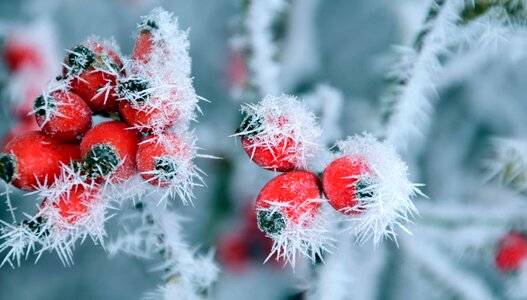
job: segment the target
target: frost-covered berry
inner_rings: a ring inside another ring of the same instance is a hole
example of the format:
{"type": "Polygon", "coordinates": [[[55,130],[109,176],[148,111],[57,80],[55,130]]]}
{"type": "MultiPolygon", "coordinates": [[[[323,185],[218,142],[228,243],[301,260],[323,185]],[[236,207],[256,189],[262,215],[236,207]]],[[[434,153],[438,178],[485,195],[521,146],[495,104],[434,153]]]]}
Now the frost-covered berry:
{"type": "Polygon", "coordinates": [[[37,131],[24,134],[15,138],[9,142],[4,151],[0,156],[0,178],[7,182],[23,190],[29,191],[33,191],[42,186],[48,186],[52,184],[60,173],[62,164],[68,164],[73,160],[77,160],[80,158],[78,145],[65,144],[42,133],[37,131]]]}
{"type": "Polygon", "coordinates": [[[72,92],[64,91],[55,91],[50,93],[41,95],[35,99],[33,113],[35,114],[36,120],[42,131],[47,135],[65,142],[79,142],[84,134],[91,128],[92,120],[91,110],[82,98],[72,92]]]}
{"type": "Polygon", "coordinates": [[[137,151],[137,145],[140,139],[136,132],[128,129],[126,124],[118,121],[112,121],[99,124],[87,132],[80,145],[81,156],[83,160],[83,170],[89,178],[108,178],[119,181],[127,179],[136,173],[136,166],[135,159],[137,151]]]}
{"type": "Polygon", "coordinates": [[[157,22],[146,18],[138,25],[139,31],[133,50],[132,59],[144,63],[148,63],[152,50],[154,41],[152,36],[153,32],[159,29],[157,22]]]}
{"type": "Polygon", "coordinates": [[[373,236],[374,243],[378,243],[383,237],[388,236],[392,238],[396,236],[395,227],[399,227],[406,231],[405,224],[417,210],[411,199],[418,194],[422,195],[418,188],[418,184],[411,183],[408,179],[407,167],[391,145],[386,142],[381,142],[369,135],[357,135],[337,143],[340,150],[339,156],[344,157],[329,165],[323,176],[323,186],[330,203],[338,210],[351,216],[345,220],[349,221],[348,229],[356,234],[361,242],[373,236]]]}
{"type": "Polygon", "coordinates": [[[322,177],[322,182],[323,190],[330,204],[338,211],[348,215],[360,213],[362,209],[361,204],[364,200],[372,197],[374,192],[372,185],[375,181],[364,158],[360,156],[345,156],[335,160],[328,165],[324,171],[322,177]]]}
{"type": "Polygon", "coordinates": [[[329,234],[325,228],[326,222],[321,211],[321,192],[320,183],[317,175],[308,171],[298,170],[282,174],[269,181],[260,192],[256,201],[256,211],[258,228],[274,241],[270,257],[276,254],[276,259],[282,259],[294,265],[297,251],[313,260],[328,246],[329,234]]]}
{"type": "Polygon", "coordinates": [[[293,171],[279,175],[266,184],[259,194],[256,201],[256,205],[258,225],[261,230],[269,234],[280,234],[289,223],[307,225],[304,221],[313,217],[317,212],[320,206],[319,200],[321,195],[320,184],[317,174],[307,171],[293,171]]]}
{"type": "Polygon", "coordinates": [[[191,61],[188,50],[189,44],[186,31],[180,30],[176,18],[170,13],[157,7],[139,23],[139,36],[134,51],[134,59],[130,60],[128,68],[131,72],[128,77],[120,79],[117,90],[119,97],[119,111],[124,120],[131,126],[143,132],[152,132],[156,134],[164,132],[169,126],[179,130],[185,130],[190,120],[194,119],[198,98],[192,84],[191,69],[191,61]]]}
{"type": "MultiPolygon", "coordinates": [[[[69,224],[73,224],[88,213],[90,206],[94,205],[100,198],[101,194],[97,186],[88,186],[80,184],[72,186],[70,189],[61,193],[56,201],[52,202],[53,207],[55,208],[60,216],[62,221],[69,224]]],[[[48,205],[48,199],[44,199],[42,206],[48,205]]]]}
{"type": "Polygon", "coordinates": [[[165,134],[149,136],[139,145],[136,160],[138,169],[142,177],[150,184],[163,187],[170,185],[177,177],[186,176],[180,173],[186,173],[187,164],[191,164],[192,154],[189,148],[175,134],[169,133],[163,133],[165,134]]]}
{"type": "Polygon", "coordinates": [[[76,46],[69,51],[64,61],[63,75],[70,80],[70,90],[85,100],[92,110],[97,112],[102,111],[108,111],[113,112],[117,111],[116,93],[115,88],[118,76],[124,75],[124,68],[115,48],[108,43],[102,42],[96,39],[90,39],[85,42],[76,46]]]}
{"type": "Polygon", "coordinates": [[[242,111],[246,116],[236,134],[241,137],[242,145],[244,149],[254,162],[263,168],[276,171],[283,172],[306,167],[309,159],[315,155],[319,148],[318,139],[322,132],[316,123],[315,118],[297,98],[284,95],[279,97],[266,96],[262,101],[255,105],[246,105],[242,107],[242,111]]]}
{"type": "Polygon", "coordinates": [[[519,232],[510,232],[501,239],[498,245],[495,260],[497,268],[501,271],[504,272],[512,271],[518,269],[521,265],[527,261],[527,237],[519,232]]]}
{"type": "Polygon", "coordinates": [[[120,81],[118,87],[118,91],[121,96],[121,101],[119,101],[119,111],[125,122],[141,131],[147,132],[158,131],[163,131],[174,124],[178,116],[178,111],[172,100],[177,98],[177,92],[175,89],[163,98],[159,95],[155,95],[155,88],[147,78],[131,77],[120,81]]]}

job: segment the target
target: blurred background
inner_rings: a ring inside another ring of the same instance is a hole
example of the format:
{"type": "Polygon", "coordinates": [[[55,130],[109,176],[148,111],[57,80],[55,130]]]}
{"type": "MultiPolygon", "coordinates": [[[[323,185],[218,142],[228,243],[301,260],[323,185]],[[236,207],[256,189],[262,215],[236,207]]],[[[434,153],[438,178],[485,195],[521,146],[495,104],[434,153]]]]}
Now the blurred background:
{"type": "MultiPolygon", "coordinates": [[[[241,121],[240,104],[255,101],[265,93],[290,93],[303,97],[318,115],[324,128],[324,141],[329,147],[338,139],[365,131],[378,133],[382,127],[383,97],[389,85],[387,75],[399,58],[395,45],[411,45],[427,14],[431,1],[413,0],[310,0],[286,1],[286,7],[274,9],[272,0],[257,0],[265,4],[251,12],[273,17],[272,40],[278,48],[270,62],[280,66],[280,71],[268,86],[251,83],[251,74],[243,60],[257,53],[244,40],[248,1],[230,0],[32,0],[16,1],[0,0],[0,45],[4,50],[13,37],[31,39],[40,44],[53,62],[36,78],[24,75],[15,80],[4,62],[0,67],[1,98],[0,137],[24,122],[13,110],[24,97],[14,96],[31,81],[37,91],[60,70],[60,62],[66,50],[92,35],[115,39],[124,55],[131,55],[138,19],[159,5],[178,16],[181,28],[189,28],[190,50],[195,88],[198,94],[211,101],[199,103],[203,113],[193,125],[201,152],[224,158],[220,160],[199,159],[196,163],[208,174],[205,180],[207,187],[197,189],[194,206],[178,208],[190,220],[184,224],[187,241],[204,252],[214,247],[222,272],[211,294],[211,299],[303,299],[302,293],[315,282],[309,263],[301,263],[296,270],[271,262],[263,264],[271,245],[257,229],[252,212],[252,204],[259,190],[273,175],[251,163],[237,141],[231,137],[241,121]]],[[[343,280],[348,287],[346,299],[513,299],[511,292],[520,276],[497,271],[494,261],[496,245],[501,237],[512,229],[523,230],[527,214],[524,196],[487,181],[486,162],[493,159],[492,137],[526,138],[527,107],[525,83],[527,67],[522,40],[501,43],[501,36],[479,48],[469,45],[475,38],[467,34],[468,46],[444,47],[450,50],[440,54],[441,71],[431,78],[435,88],[428,94],[433,107],[418,139],[401,153],[408,162],[412,180],[426,184],[422,191],[430,198],[417,200],[421,215],[410,228],[414,236],[402,235],[398,246],[391,240],[374,249],[370,242],[360,246],[352,243],[339,249],[339,261],[328,261],[329,272],[337,272],[334,281],[343,280]]],[[[73,267],[64,267],[54,253],[44,254],[36,264],[31,254],[19,268],[11,269],[7,264],[0,269],[0,299],[140,299],[144,293],[162,283],[158,272],[151,270],[156,262],[122,255],[110,258],[100,246],[87,242],[76,247],[73,267]]],[[[32,197],[14,194],[14,202],[21,212],[35,213],[37,207],[32,197]]],[[[118,218],[108,223],[109,239],[119,226],[118,218]]],[[[10,216],[1,202],[0,217],[5,220],[10,216]]],[[[482,20],[480,26],[499,24],[482,20]]],[[[259,66],[266,68],[265,59],[259,66]]]]}

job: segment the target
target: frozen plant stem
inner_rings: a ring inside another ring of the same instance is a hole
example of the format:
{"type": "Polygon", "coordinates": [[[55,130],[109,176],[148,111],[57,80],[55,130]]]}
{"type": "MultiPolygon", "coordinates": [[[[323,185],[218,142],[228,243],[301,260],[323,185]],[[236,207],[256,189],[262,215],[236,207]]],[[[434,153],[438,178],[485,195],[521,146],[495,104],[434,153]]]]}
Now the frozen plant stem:
{"type": "Polygon", "coordinates": [[[385,126],[385,138],[399,149],[404,148],[416,137],[427,122],[428,116],[431,106],[428,94],[433,90],[433,80],[440,67],[439,57],[446,49],[451,27],[455,25],[457,17],[457,6],[455,1],[438,0],[432,2],[424,21],[422,28],[417,35],[411,48],[399,48],[403,51],[400,60],[390,74],[392,84],[385,100],[385,110],[382,119],[385,126]]]}
{"type": "MultiPolygon", "coordinates": [[[[148,226],[152,228],[152,232],[156,232],[156,238],[159,245],[166,245],[165,240],[164,234],[157,230],[159,225],[155,223],[154,217],[151,213],[147,213],[144,209],[144,205],[142,202],[138,202],[135,207],[140,213],[145,214],[145,219],[148,226]]],[[[172,253],[171,250],[163,246],[159,251],[160,256],[165,263],[171,261],[171,257],[172,253]]],[[[170,271],[167,267],[164,271],[168,276],[165,281],[168,284],[175,283],[177,280],[177,275],[174,274],[170,275],[170,271]]]]}

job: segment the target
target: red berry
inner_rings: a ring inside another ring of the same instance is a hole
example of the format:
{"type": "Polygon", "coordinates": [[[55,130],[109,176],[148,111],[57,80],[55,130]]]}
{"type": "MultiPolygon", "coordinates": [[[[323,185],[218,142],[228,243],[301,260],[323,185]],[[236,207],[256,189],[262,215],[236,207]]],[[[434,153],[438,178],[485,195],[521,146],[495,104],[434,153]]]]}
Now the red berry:
{"type": "Polygon", "coordinates": [[[34,105],[36,120],[43,132],[50,136],[65,142],[76,142],[80,141],[83,135],[90,129],[92,120],[91,110],[85,102],[80,97],[73,93],[65,91],[56,91],[46,95],[42,95],[36,98],[34,105]]]}
{"type": "Polygon", "coordinates": [[[368,186],[372,183],[362,178],[370,178],[363,176],[370,173],[369,168],[364,158],[357,156],[346,156],[335,160],[327,166],[322,175],[322,182],[323,190],[329,202],[336,210],[349,215],[360,213],[360,200],[372,196],[372,192],[368,186]]]}
{"type": "Polygon", "coordinates": [[[6,65],[8,69],[12,72],[18,71],[23,68],[28,67],[36,69],[41,69],[44,65],[44,59],[42,55],[36,47],[30,43],[13,36],[8,38],[6,42],[5,47],[3,50],[3,57],[6,65]]]}
{"type": "Polygon", "coordinates": [[[53,203],[53,205],[58,211],[58,212],[64,221],[70,224],[73,224],[87,213],[91,204],[92,204],[99,199],[99,190],[95,187],[85,187],[80,184],[73,186],[70,190],[63,192],[59,197],[58,201],[53,203]]]}
{"type": "Polygon", "coordinates": [[[178,115],[177,111],[165,112],[159,108],[135,107],[130,103],[125,100],[123,101],[119,101],[119,110],[120,114],[126,122],[126,123],[139,129],[144,132],[150,132],[154,129],[163,130],[172,126],[175,122],[178,115]]]}
{"type": "Polygon", "coordinates": [[[106,111],[113,112],[117,111],[117,100],[115,88],[118,76],[124,72],[123,66],[121,61],[117,54],[106,46],[94,40],[90,40],[71,49],[64,61],[63,75],[71,78],[71,91],[78,95],[85,100],[91,109],[95,111],[106,111]]]}
{"type": "Polygon", "coordinates": [[[126,124],[118,121],[111,121],[97,125],[87,132],[80,145],[81,156],[83,159],[83,168],[89,178],[99,178],[111,175],[111,179],[124,180],[130,177],[136,173],[136,165],[135,160],[137,149],[137,145],[140,139],[136,132],[128,129],[126,124]]]}
{"type": "Polygon", "coordinates": [[[150,60],[150,55],[154,46],[153,43],[152,33],[158,29],[158,25],[155,21],[151,20],[145,20],[139,24],[140,32],[136,40],[133,51],[132,59],[144,63],[148,63],[150,60]]]}
{"type": "Polygon", "coordinates": [[[79,160],[79,149],[78,145],[63,144],[57,140],[35,131],[26,133],[16,137],[8,143],[4,153],[0,155],[0,178],[23,190],[33,191],[41,184],[51,185],[55,181],[55,177],[59,175],[61,170],[61,164],[68,164],[73,160],[79,160]]]}
{"type": "Polygon", "coordinates": [[[136,40],[133,51],[132,58],[134,60],[139,61],[143,63],[148,63],[150,59],[150,55],[152,50],[152,36],[151,32],[147,31],[143,31],[139,33],[139,34],[136,40]]]}
{"type": "MultiPolygon", "coordinates": [[[[161,131],[173,125],[178,117],[178,110],[174,108],[171,100],[155,98],[150,93],[149,89],[151,89],[148,79],[133,77],[119,82],[118,90],[121,97],[119,104],[119,110],[120,114],[126,123],[144,132],[150,132],[156,129],[161,131]],[[133,94],[134,102],[128,100],[126,95],[133,94]]],[[[174,89],[173,97],[177,97],[177,93],[174,89]]]]}
{"type": "Polygon", "coordinates": [[[265,169],[281,172],[286,172],[295,168],[295,163],[287,159],[295,153],[293,140],[287,137],[282,139],[275,147],[269,147],[266,145],[256,145],[255,141],[242,136],[241,140],[243,148],[248,155],[256,164],[265,169]]]}
{"type": "Polygon", "coordinates": [[[27,116],[21,120],[20,123],[16,124],[14,127],[9,130],[3,138],[1,143],[0,144],[0,151],[4,151],[2,150],[7,146],[8,142],[12,140],[15,137],[21,135],[30,131],[37,131],[40,129],[34,117],[30,116],[27,116]]]}
{"type": "MultiPolygon", "coordinates": [[[[295,168],[295,159],[293,159],[296,153],[296,148],[295,141],[289,137],[279,136],[275,136],[269,141],[261,142],[268,138],[261,135],[266,135],[261,129],[263,122],[262,117],[255,115],[250,115],[245,118],[237,132],[244,133],[241,137],[242,146],[245,151],[253,161],[262,168],[282,172],[286,172],[295,168]]],[[[281,117],[277,120],[267,120],[267,122],[277,122],[276,126],[281,127],[288,122],[285,118],[281,117]]]]}
{"type": "Polygon", "coordinates": [[[519,268],[523,262],[527,261],[527,238],[523,234],[516,232],[511,232],[504,236],[499,243],[495,259],[497,268],[501,271],[504,272],[515,270],[519,268]]]}
{"type": "Polygon", "coordinates": [[[160,186],[168,186],[171,180],[175,178],[178,174],[178,162],[185,159],[185,157],[190,155],[190,151],[183,146],[180,140],[176,135],[169,133],[165,133],[161,135],[154,135],[150,136],[138,146],[136,161],[138,169],[142,177],[148,182],[153,185],[160,186]]]}
{"type": "Polygon", "coordinates": [[[261,230],[270,234],[275,234],[280,232],[287,225],[287,221],[298,224],[315,215],[320,206],[320,202],[309,200],[314,200],[319,199],[321,193],[319,180],[316,174],[308,171],[302,171],[298,170],[285,173],[278,176],[267,183],[260,192],[256,201],[256,205],[258,224],[261,230]],[[269,202],[277,202],[288,206],[281,207],[278,211],[266,210],[272,206],[269,202]]]}

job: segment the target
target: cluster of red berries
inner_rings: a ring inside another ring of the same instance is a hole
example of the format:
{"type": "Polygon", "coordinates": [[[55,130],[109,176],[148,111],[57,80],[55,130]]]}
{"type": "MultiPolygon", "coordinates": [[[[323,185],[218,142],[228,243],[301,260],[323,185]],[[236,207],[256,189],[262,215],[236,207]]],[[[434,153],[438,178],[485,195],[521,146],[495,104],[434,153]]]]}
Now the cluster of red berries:
{"type": "MultiPolygon", "coordinates": [[[[78,214],[86,211],[86,205],[96,199],[101,184],[122,182],[138,173],[150,184],[160,187],[168,185],[177,173],[177,163],[179,156],[188,154],[177,135],[167,131],[159,131],[155,123],[159,121],[156,115],[162,107],[146,111],[132,105],[124,95],[131,91],[141,96],[136,102],[144,104],[149,102],[151,96],[149,82],[136,76],[132,68],[130,77],[115,49],[111,44],[90,39],[69,50],[64,60],[62,74],[57,79],[57,87],[35,98],[33,113],[40,129],[22,134],[11,139],[0,156],[0,178],[18,188],[28,192],[51,187],[60,176],[65,166],[74,170],[82,180],[83,184],[75,184],[55,201],[54,205],[68,221],[75,221],[78,214]],[[100,123],[92,128],[92,118],[94,114],[115,119],[100,123]]],[[[155,21],[146,20],[139,25],[140,32],[137,38],[131,62],[136,66],[149,64],[151,53],[158,47],[164,47],[165,43],[161,40],[152,40],[152,34],[159,28],[155,21]]],[[[171,116],[163,125],[164,130],[175,122],[175,116],[171,116]]],[[[12,61],[21,63],[32,59],[23,57],[12,61]]],[[[162,99],[168,103],[172,99],[162,99]]]]}
{"type": "Polygon", "coordinates": [[[508,233],[499,241],[495,257],[495,262],[498,269],[503,272],[508,272],[518,270],[521,266],[527,262],[527,237],[525,234],[515,231],[513,231],[508,233]]]}
{"type": "MultiPolygon", "coordinates": [[[[309,226],[310,220],[314,218],[320,210],[322,193],[324,194],[332,207],[342,213],[350,215],[361,213],[361,204],[364,199],[372,197],[373,193],[372,182],[373,174],[365,158],[357,155],[345,155],[331,162],[324,170],[321,181],[318,175],[296,164],[290,158],[304,141],[296,140],[294,136],[274,137],[266,139],[273,139],[281,141],[274,144],[269,143],[255,146],[253,141],[268,133],[261,129],[263,116],[253,114],[246,117],[237,131],[241,138],[243,148],[254,162],[263,168],[280,172],[284,172],[267,183],[260,192],[256,200],[257,219],[259,228],[270,235],[280,234],[289,224],[304,226],[309,226]]],[[[279,117],[273,120],[278,127],[291,125],[287,118],[279,117]]]]}

